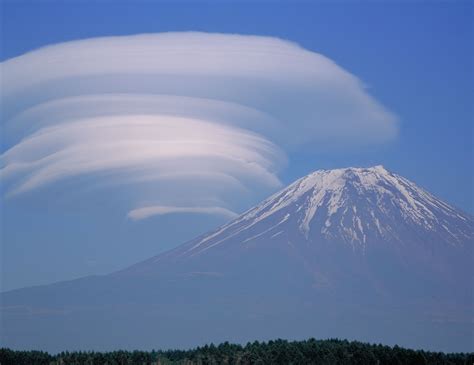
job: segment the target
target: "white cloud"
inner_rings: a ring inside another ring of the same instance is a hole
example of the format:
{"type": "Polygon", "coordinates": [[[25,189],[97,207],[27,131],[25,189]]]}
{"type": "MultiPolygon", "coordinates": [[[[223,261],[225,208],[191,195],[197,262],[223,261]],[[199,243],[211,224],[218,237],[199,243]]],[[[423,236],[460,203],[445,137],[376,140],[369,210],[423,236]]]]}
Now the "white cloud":
{"type": "Polygon", "coordinates": [[[133,220],[139,220],[148,218],[155,215],[161,215],[177,213],[191,213],[221,215],[225,217],[230,219],[234,218],[238,216],[238,214],[228,209],[223,208],[214,206],[200,207],[186,207],[164,206],[158,206],[150,206],[134,209],[128,213],[128,217],[133,220]]]}
{"type": "Polygon", "coordinates": [[[241,196],[256,190],[272,190],[279,186],[278,172],[285,166],[285,153],[304,148],[321,149],[328,145],[351,145],[386,142],[397,135],[396,118],[367,93],[359,80],[326,57],[277,38],[185,32],[88,39],[45,47],[1,63],[4,146],[0,160],[0,176],[13,196],[70,178],[94,175],[98,180],[127,185],[140,192],[138,201],[130,201],[131,208],[144,201],[153,201],[153,206],[184,207],[220,214],[241,196]],[[144,190],[143,182],[151,184],[144,190]]]}
{"type": "Polygon", "coordinates": [[[176,170],[184,172],[189,171],[197,172],[190,166],[184,167],[194,161],[201,163],[209,162],[205,169],[215,172],[248,176],[271,186],[279,186],[279,179],[270,171],[275,170],[280,153],[277,147],[263,138],[248,131],[229,126],[193,119],[170,116],[122,115],[84,119],[43,128],[20,142],[2,155],[2,159],[6,166],[1,171],[3,178],[27,172],[21,183],[12,191],[16,193],[31,190],[63,178],[108,170],[127,170],[135,172],[132,176],[140,178],[145,174],[156,174],[176,170]]]}

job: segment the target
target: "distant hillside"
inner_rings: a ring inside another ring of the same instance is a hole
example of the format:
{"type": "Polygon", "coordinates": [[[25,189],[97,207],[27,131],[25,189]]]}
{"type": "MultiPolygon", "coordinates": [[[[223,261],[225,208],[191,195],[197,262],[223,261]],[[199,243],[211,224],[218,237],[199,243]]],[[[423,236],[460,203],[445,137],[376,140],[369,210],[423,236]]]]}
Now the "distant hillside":
{"type": "Polygon", "coordinates": [[[5,365],[101,365],[153,365],[178,364],[182,365],[225,364],[270,364],[274,365],[283,364],[348,364],[418,365],[431,364],[470,365],[474,363],[474,353],[461,353],[447,354],[439,352],[418,351],[402,348],[368,344],[359,342],[333,339],[325,340],[288,341],[279,339],[275,341],[249,343],[244,346],[233,344],[226,342],[216,346],[212,344],[190,350],[174,350],[146,352],[141,351],[87,352],[64,352],[54,355],[38,351],[15,351],[8,349],[0,349],[0,364],[5,365]]]}

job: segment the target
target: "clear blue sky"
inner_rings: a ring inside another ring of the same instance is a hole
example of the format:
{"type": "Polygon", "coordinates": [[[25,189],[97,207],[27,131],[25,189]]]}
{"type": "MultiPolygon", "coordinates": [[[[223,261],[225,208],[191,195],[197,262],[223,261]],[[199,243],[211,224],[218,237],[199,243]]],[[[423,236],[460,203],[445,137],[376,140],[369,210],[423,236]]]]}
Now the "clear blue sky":
{"type": "MultiPolygon", "coordinates": [[[[400,118],[400,132],[396,140],[383,146],[321,152],[292,153],[287,169],[279,176],[285,184],[316,169],[383,164],[387,168],[408,178],[450,203],[472,214],[474,210],[473,193],[473,33],[473,3],[469,1],[423,2],[419,1],[367,2],[252,2],[169,2],[49,1],[5,1],[1,2],[1,61],[45,45],[72,40],[100,36],[188,30],[275,36],[296,42],[306,48],[325,55],[364,81],[372,95],[400,118]]],[[[2,266],[3,290],[29,285],[51,282],[90,274],[110,272],[174,246],[223,222],[223,218],[184,214],[165,216],[139,222],[131,222],[124,219],[121,199],[112,200],[92,192],[87,199],[72,197],[64,188],[60,190],[52,187],[43,194],[28,195],[3,201],[2,266]]]]}

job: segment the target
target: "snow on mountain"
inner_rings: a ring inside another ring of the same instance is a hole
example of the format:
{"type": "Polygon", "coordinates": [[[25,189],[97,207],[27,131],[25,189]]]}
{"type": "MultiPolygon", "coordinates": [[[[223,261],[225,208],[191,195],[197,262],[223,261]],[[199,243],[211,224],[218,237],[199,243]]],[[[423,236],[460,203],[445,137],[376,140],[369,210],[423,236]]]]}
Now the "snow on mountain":
{"type": "Polygon", "coordinates": [[[258,230],[257,235],[251,235],[242,239],[242,245],[256,238],[271,239],[289,230],[302,235],[299,240],[319,241],[323,240],[344,241],[354,249],[365,249],[367,245],[380,243],[380,241],[401,242],[420,240],[436,240],[448,245],[462,245],[473,239],[473,218],[452,207],[405,178],[388,171],[382,165],[369,168],[350,168],[316,171],[298,180],[211,234],[204,236],[184,252],[188,254],[197,254],[237,236],[244,236],[249,230],[258,230]],[[409,237],[409,232],[415,232],[416,237],[409,237]],[[256,226],[266,225],[265,229],[257,229],[256,226]]]}

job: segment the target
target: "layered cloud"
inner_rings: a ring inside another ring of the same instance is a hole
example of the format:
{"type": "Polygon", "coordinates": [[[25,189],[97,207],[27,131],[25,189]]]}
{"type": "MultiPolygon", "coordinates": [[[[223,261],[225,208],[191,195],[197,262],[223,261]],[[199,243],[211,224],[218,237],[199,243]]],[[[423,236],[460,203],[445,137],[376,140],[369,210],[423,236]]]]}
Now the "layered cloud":
{"type": "Polygon", "coordinates": [[[214,206],[200,207],[185,207],[163,206],[149,206],[135,209],[129,212],[128,217],[134,220],[144,219],[156,215],[160,215],[176,213],[193,213],[206,214],[221,215],[228,218],[234,218],[238,216],[238,214],[228,209],[223,208],[214,206]]]}
{"type": "Polygon", "coordinates": [[[272,190],[279,186],[278,172],[285,166],[287,153],[303,148],[322,149],[330,145],[355,145],[386,142],[397,135],[396,118],[368,94],[359,80],[327,58],[286,41],[267,37],[195,33],[166,33],[90,39],[49,46],[1,63],[2,85],[2,121],[5,134],[0,176],[7,184],[10,195],[25,193],[80,176],[92,176],[98,180],[113,184],[126,184],[132,190],[140,191],[130,203],[129,218],[140,219],[153,215],[179,212],[233,215],[232,209],[239,197],[251,195],[253,191],[272,190]]]}

